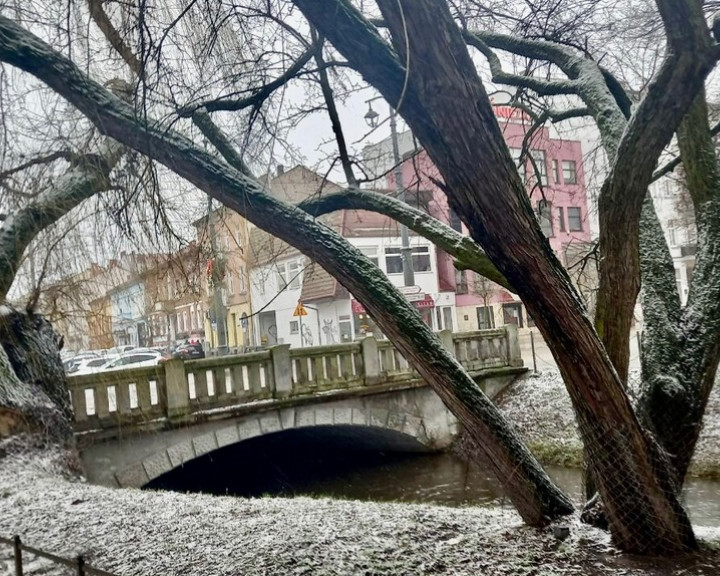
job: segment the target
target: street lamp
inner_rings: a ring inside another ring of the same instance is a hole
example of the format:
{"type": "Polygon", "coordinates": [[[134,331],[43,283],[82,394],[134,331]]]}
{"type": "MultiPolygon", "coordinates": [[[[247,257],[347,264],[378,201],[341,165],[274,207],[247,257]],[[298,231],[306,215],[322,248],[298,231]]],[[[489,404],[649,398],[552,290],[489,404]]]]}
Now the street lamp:
{"type": "MultiPolygon", "coordinates": [[[[396,196],[402,202],[406,201],[403,179],[401,159],[400,155],[396,121],[396,112],[390,106],[390,122],[392,147],[394,167],[393,171],[395,180],[396,196]]],[[[401,259],[403,266],[404,286],[415,286],[414,273],[412,259],[412,252],[409,243],[408,227],[401,223],[400,227],[401,243],[401,259]]],[[[374,128],[378,127],[379,114],[372,108],[372,102],[380,97],[379,96],[366,101],[368,105],[368,110],[364,116],[364,118],[369,127],[374,128]]]]}

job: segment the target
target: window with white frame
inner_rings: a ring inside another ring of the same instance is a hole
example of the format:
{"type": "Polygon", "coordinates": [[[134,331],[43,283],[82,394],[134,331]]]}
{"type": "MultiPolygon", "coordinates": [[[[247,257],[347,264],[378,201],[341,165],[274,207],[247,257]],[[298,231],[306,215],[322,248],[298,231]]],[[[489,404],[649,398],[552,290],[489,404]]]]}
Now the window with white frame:
{"type": "Polygon", "coordinates": [[[540,182],[544,185],[548,185],[547,174],[547,169],[545,151],[541,150],[531,150],[530,153],[534,162],[535,166],[533,166],[532,171],[533,175],[539,176],[540,182]],[[535,172],[537,169],[537,173],[535,172]]]}
{"type": "Polygon", "coordinates": [[[234,294],[234,275],[232,271],[228,271],[227,274],[227,285],[229,294],[234,294]]]}
{"type": "Polygon", "coordinates": [[[552,237],[554,233],[552,217],[552,204],[545,200],[539,200],[537,204],[538,219],[543,233],[546,237],[552,237]]]}
{"type": "Polygon", "coordinates": [[[577,182],[576,164],[574,160],[563,160],[562,162],[563,180],[565,184],[576,184],[577,182]]]}
{"type": "Polygon", "coordinates": [[[362,247],[358,247],[359,251],[364,255],[374,264],[378,267],[378,246],[372,246],[366,247],[360,246],[362,247]]]}
{"type": "Polygon", "coordinates": [[[581,209],[578,207],[567,207],[568,231],[572,232],[577,231],[583,231],[581,209]]]}
{"type": "Polygon", "coordinates": [[[521,178],[524,182],[526,177],[525,168],[525,158],[521,162],[522,153],[522,149],[518,148],[509,148],[510,153],[514,163],[517,168],[521,178]]]}
{"type": "MultiPolygon", "coordinates": [[[[428,246],[411,247],[412,266],[414,272],[430,272],[432,269],[430,257],[430,251],[428,246]]],[[[386,271],[389,274],[403,273],[402,252],[402,248],[390,247],[386,247],[385,252],[386,271]]]]}
{"type": "Polygon", "coordinates": [[[191,305],[190,310],[189,317],[190,315],[190,326],[191,330],[195,330],[196,328],[196,317],[194,309],[194,305],[191,305]]]}
{"type": "Polygon", "coordinates": [[[560,183],[559,174],[558,161],[554,159],[552,161],[553,183],[558,184],[560,183]]]}
{"type": "Polygon", "coordinates": [[[299,321],[295,320],[291,321],[290,322],[290,334],[293,335],[299,334],[299,321]]]}
{"type": "Polygon", "coordinates": [[[188,331],[188,315],[187,311],[183,311],[183,331],[186,332],[188,331]]]}
{"type": "Polygon", "coordinates": [[[277,274],[277,281],[280,289],[287,287],[294,290],[301,288],[301,271],[302,267],[300,261],[292,261],[285,263],[276,264],[277,274]]]}
{"type": "Polygon", "coordinates": [[[564,209],[563,207],[557,207],[559,227],[560,232],[565,232],[566,230],[565,218],[564,209]]]}

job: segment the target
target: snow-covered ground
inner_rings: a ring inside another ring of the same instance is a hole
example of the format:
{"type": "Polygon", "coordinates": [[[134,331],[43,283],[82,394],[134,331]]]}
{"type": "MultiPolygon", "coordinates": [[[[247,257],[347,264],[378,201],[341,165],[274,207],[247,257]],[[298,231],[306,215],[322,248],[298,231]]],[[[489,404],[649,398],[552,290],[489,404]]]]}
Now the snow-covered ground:
{"type": "MultiPolygon", "coordinates": [[[[586,575],[664,576],[679,573],[689,576],[720,574],[720,553],[712,551],[670,563],[656,563],[615,553],[606,534],[569,518],[570,536],[564,543],[554,538],[551,528],[539,531],[525,527],[511,507],[449,508],[431,505],[362,502],[305,498],[272,498],[252,499],[106,488],[90,485],[66,473],[61,454],[32,452],[0,458],[0,536],[20,535],[25,543],[71,559],[82,553],[89,564],[121,576],[138,575],[365,575],[406,575],[410,574],[559,576],[586,575]]],[[[527,378],[502,399],[501,406],[531,445],[548,444],[580,451],[572,410],[557,372],[547,370],[541,375],[527,378]]],[[[700,458],[717,463],[720,402],[716,392],[711,399],[706,427],[699,448],[700,458]]],[[[28,557],[25,574],[61,575],[73,573],[45,561],[28,557]]],[[[11,547],[0,545],[0,576],[14,575],[11,547]]],[[[697,535],[719,547],[720,529],[698,528],[697,535]]]]}
{"type": "MultiPolygon", "coordinates": [[[[25,542],[69,558],[83,554],[91,565],[122,575],[344,575],[382,575],[435,574],[462,575],[575,575],[624,574],[631,575],[672,574],[678,565],[659,571],[649,565],[613,553],[606,534],[570,520],[570,537],[562,543],[554,538],[550,529],[539,531],[525,527],[510,508],[451,508],[423,505],[360,502],[303,498],[285,499],[275,498],[251,499],[103,488],[58,475],[51,456],[7,456],[0,468],[0,535],[20,534],[25,542]]],[[[716,574],[720,568],[720,558],[713,554],[682,563],[683,574],[716,574]]],[[[0,575],[13,575],[10,548],[0,548],[0,575]]],[[[44,561],[32,564],[42,574],[64,574],[44,561]]]]}
{"type": "MultiPolygon", "coordinates": [[[[579,462],[582,457],[582,446],[577,430],[572,406],[561,377],[556,369],[546,369],[535,375],[530,375],[516,383],[502,398],[498,399],[498,405],[518,429],[521,435],[540,459],[549,464],[567,465],[579,462]]],[[[703,426],[689,474],[717,476],[720,471],[720,385],[716,385],[710,395],[703,426]]],[[[636,370],[630,376],[631,390],[636,384],[639,374],[636,370]]]]}

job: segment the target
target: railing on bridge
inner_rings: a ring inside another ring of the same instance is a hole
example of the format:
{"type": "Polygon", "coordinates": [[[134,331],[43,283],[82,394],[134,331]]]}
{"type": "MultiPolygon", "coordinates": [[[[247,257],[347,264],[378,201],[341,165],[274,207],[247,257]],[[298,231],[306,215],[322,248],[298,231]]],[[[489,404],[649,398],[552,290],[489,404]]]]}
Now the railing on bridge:
{"type": "MultiPolygon", "coordinates": [[[[414,381],[418,379],[405,360],[389,341],[368,337],[360,341],[334,345],[292,349],[287,345],[274,346],[264,351],[187,361],[171,360],[159,366],[72,377],[68,379],[77,430],[117,428],[143,423],[162,422],[166,420],[246,404],[257,401],[306,396],[333,390],[337,391],[414,381]]],[[[438,334],[443,345],[472,373],[494,368],[522,366],[516,326],[510,325],[499,329],[460,333],[443,331],[438,334]]]]}

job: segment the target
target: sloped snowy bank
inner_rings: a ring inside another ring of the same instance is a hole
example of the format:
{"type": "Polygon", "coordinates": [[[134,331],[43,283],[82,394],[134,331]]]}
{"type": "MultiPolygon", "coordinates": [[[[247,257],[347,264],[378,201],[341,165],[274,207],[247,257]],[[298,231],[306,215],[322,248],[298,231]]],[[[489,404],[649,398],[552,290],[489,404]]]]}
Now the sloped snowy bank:
{"type": "MultiPolygon", "coordinates": [[[[504,395],[498,401],[498,405],[516,427],[531,449],[543,463],[564,466],[579,466],[582,461],[582,445],[578,434],[572,406],[558,370],[545,370],[535,375],[530,375],[519,381],[504,395]]],[[[720,477],[720,385],[716,385],[710,396],[703,427],[690,470],[691,475],[720,477]]],[[[639,377],[639,373],[631,373],[630,378],[631,395],[639,377]]]]}
{"type": "MultiPolygon", "coordinates": [[[[0,466],[0,535],[20,534],[24,542],[70,558],[82,553],[92,565],[121,575],[300,575],[404,575],[413,574],[492,575],[671,574],[680,567],[688,574],[711,574],[720,569],[720,560],[715,553],[706,554],[661,569],[613,553],[606,534],[571,521],[571,536],[562,544],[548,530],[538,531],[524,527],[511,509],[489,508],[446,508],[437,506],[357,502],[322,499],[250,499],[103,488],[58,475],[52,455],[8,456],[0,466]]],[[[0,575],[13,574],[9,548],[0,549],[0,575]]],[[[31,565],[43,574],[63,574],[62,570],[39,560],[31,565]]]]}

